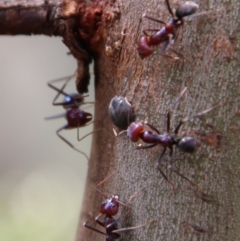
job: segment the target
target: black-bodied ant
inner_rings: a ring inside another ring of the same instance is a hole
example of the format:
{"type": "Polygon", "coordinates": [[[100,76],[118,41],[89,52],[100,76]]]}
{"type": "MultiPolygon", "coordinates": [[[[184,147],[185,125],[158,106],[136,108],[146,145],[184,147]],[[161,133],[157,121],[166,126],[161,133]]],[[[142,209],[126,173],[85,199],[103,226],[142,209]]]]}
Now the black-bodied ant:
{"type": "Polygon", "coordinates": [[[174,15],[169,3],[169,0],[166,0],[166,3],[168,10],[172,17],[170,21],[166,24],[165,22],[146,15],[142,16],[148,19],[159,23],[164,25],[165,26],[160,29],[147,29],[143,30],[143,32],[145,36],[141,37],[140,41],[138,43],[137,50],[139,54],[142,59],[147,57],[151,55],[153,52],[153,46],[163,43],[164,43],[163,47],[162,48],[161,53],[165,53],[164,52],[170,43],[170,42],[175,40],[177,36],[177,32],[178,28],[182,26],[184,22],[183,18],[190,15],[194,14],[197,10],[199,6],[195,3],[190,1],[183,3],[176,9],[175,15],[174,15]],[[156,32],[155,34],[149,35],[146,31],[156,32]]]}
{"type": "MultiPolygon", "coordinates": [[[[82,225],[87,228],[103,235],[106,237],[105,241],[113,241],[119,238],[120,238],[120,236],[119,232],[137,229],[138,228],[146,226],[156,221],[152,220],[147,223],[132,227],[118,229],[118,225],[117,223],[120,219],[120,217],[116,219],[113,216],[117,215],[119,210],[119,206],[120,204],[127,207],[127,206],[131,201],[139,192],[140,191],[136,191],[130,198],[127,202],[127,204],[125,204],[119,201],[119,197],[114,195],[110,198],[103,201],[100,208],[100,214],[95,218],[95,222],[107,230],[104,232],[89,225],[89,221],[86,222],[82,225]],[[105,215],[104,220],[100,222],[99,218],[101,215],[105,215]]],[[[101,194],[107,198],[107,196],[100,191],[97,187],[101,185],[103,183],[114,174],[114,173],[102,181],[96,186],[96,190],[101,194]]],[[[129,213],[128,211],[125,215],[129,213]]]]}
{"type": "Polygon", "coordinates": [[[181,223],[182,229],[183,227],[184,234],[188,234],[190,231],[190,229],[193,229],[196,233],[197,234],[202,234],[206,233],[210,231],[210,229],[207,229],[199,225],[191,223],[186,220],[183,220],[181,223]]]}
{"type": "Polygon", "coordinates": [[[169,169],[173,171],[189,182],[194,186],[198,187],[202,193],[206,193],[199,186],[180,173],[172,167],[172,163],[173,147],[176,146],[180,150],[187,153],[191,153],[195,152],[199,144],[193,137],[188,136],[179,138],[177,136],[180,129],[183,124],[197,117],[199,117],[224,104],[223,101],[217,104],[210,108],[189,117],[187,117],[181,120],[172,133],[170,133],[171,121],[171,114],[174,108],[183,96],[187,89],[186,86],[172,105],[167,114],[167,131],[165,134],[161,134],[154,126],[148,123],[144,123],[151,129],[157,133],[153,133],[150,131],[145,129],[143,124],[139,122],[139,123],[134,122],[130,124],[127,130],[123,131],[118,134],[115,131],[115,135],[117,136],[127,131],[127,135],[132,142],[137,142],[140,138],[144,142],[150,144],[145,146],[138,146],[137,149],[144,149],[151,148],[159,144],[163,146],[163,150],[158,160],[158,166],[157,166],[159,170],[167,181],[174,187],[173,183],[169,181],[165,174],[161,170],[160,166],[163,159],[165,153],[168,148],[170,151],[168,159],[168,165],[169,169]]]}
{"type": "MultiPolygon", "coordinates": [[[[60,134],[61,131],[70,129],[77,128],[77,135],[78,141],[82,140],[86,137],[96,131],[91,132],[84,136],[80,138],[79,135],[79,129],[80,127],[84,127],[88,125],[92,119],[92,114],[84,111],[80,108],[81,105],[86,104],[93,103],[91,102],[83,102],[84,97],[86,97],[89,95],[71,94],[67,94],[64,90],[67,84],[75,75],[72,76],[70,76],[55,80],[48,82],[48,86],[58,92],[54,99],[53,98],[52,104],[55,106],[63,106],[64,109],[66,109],[66,113],[60,115],[44,118],[47,119],[52,119],[56,118],[63,117],[65,116],[67,120],[67,124],[63,126],[56,131],[56,134],[67,144],[73,149],[82,154],[89,160],[86,154],[75,147],[67,140],[61,135],[60,134]],[[63,79],[67,79],[65,83],[63,85],[61,89],[59,89],[52,84],[52,83],[60,80],[65,80],[63,79]],[[65,96],[65,101],[61,102],[56,102],[57,98],[61,95],[65,96]]],[[[100,129],[96,130],[97,131],[100,129]]]]}

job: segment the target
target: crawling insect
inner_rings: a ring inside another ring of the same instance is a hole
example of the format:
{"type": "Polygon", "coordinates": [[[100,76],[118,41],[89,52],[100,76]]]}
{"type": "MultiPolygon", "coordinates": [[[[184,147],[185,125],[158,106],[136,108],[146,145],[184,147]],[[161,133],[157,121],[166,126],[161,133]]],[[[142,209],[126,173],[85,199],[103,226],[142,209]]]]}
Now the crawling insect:
{"type": "Polygon", "coordinates": [[[140,41],[138,42],[137,49],[139,55],[142,59],[147,57],[151,55],[153,52],[153,46],[163,43],[163,46],[160,53],[164,53],[169,44],[175,40],[177,36],[177,32],[180,27],[183,26],[184,22],[184,17],[194,14],[197,10],[199,6],[195,3],[191,1],[188,1],[181,4],[176,10],[175,15],[174,14],[170,6],[169,1],[170,0],[166,0],[166,4],[169,12],[172,17],[170,21],[167,23],[161,20],[156,19],[152,17],[145,15],[143,17],[148,19],[159,23],[165,25],[160,29],[144,29],[143,32],[145,36],[141,37],[140,41]],[[146,32],[155,32],[154,34],[150,35],[146,32]]]}
{"type": "Polygon", "coordinates": [[[170,132],[171,124],[171,114],[173,110],[184,94],[188,88],[185,87],[180,94],[181,95],[177,98],[168,111],[167,116],[167,133],[162,134],[152,125],[148,123],[144,124],[157,133],[147,130],[145,130],[144,125],[140,122],[134,122],[129,125],[128,129],[117,134],[115,131],[116,136],[120,135],[125,132],[127,132],[127,135],[132,142],[136,142],[141,139],[144,143],[147,143],[151,145],[146,145],[138,146],[137,149],[146,149],[151,148],[159,144],[164,148],[158,160],[158,166],[157,166],[159,170],[167,181],[174,187],[173,183],[169,181],[165,174],[161,170],[160,166],[167,149],[169,149],[168,164],[169,169],[173,171],[189,182],[194,186],[198,187],[202,193],[205,193],[203,189],[173,168],[172,163],[173,149],[175,145],[179,150],[188,153],[194,153],[199,145],[199,142],[190,136],[178,137],[178,133],[183,124],[195,118],[206,114],[216,108],[224,104],[226,101],[215,105],[210,108],[196,114],[192,116],[184,118],[185,119],[180,120],[178,124],[172,133],[170,132]]]}
{"type": "Polygon", "coordinates": [[[70,129],[77,128],[77,137],[79,142],[89,135],[101,129],[98,129],[89,133],[86,135],[80,138],[79,131],[79,127],[84,127],[91,123],[92,118],[92,114],[84,111],[79,107],[82,105],[91,103],[93,102],[83,102],[84,98],[88,96],[89,95],[73,94],[67,94],[64,90],[64,89],[69,81],[75,76],[73,75],[74,76],[69,76],[61,79],[50,81],[48,84],[48,86],[58,92],[57,93],[57,94],[53,100],[52,104],[55,106],[62,106],[66,111],[66,113],[60,115],[44,118],[47,119],[53,119],[65,116],[67,120],[67,124],[66,124],[57,130],[56,133],[60,139],[61,139],[74,150],[82,154],[89,160],[89,159],[86,154],[78,149],[65,138],[61,135],[60,134],[61,131],[70,129]],[[63,85],[61,89],[55,87],[52,83],[63,79],[67,79],[65,83],[63,85]],[[56,101],[60,94],[64,96],[65,96],[65,100],[62,102],[56,102],[56,101]]]}

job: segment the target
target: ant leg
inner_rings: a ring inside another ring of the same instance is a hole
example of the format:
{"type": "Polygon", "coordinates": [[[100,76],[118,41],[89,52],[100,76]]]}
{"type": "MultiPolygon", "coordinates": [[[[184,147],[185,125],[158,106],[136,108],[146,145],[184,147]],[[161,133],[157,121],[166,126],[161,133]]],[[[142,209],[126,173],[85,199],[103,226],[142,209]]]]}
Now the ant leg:
{"type": "Polygon", "coordinates": [[[43,118],[46,120],[47,120],[59,118],[65,117],[67,115],[64,113],[56,115],[53,116],[43,118]]]}
{"type": "Polygon", "coordinates": [[[95,218],[95,222],[99,224],[101,226],[105,228],[106,228],[103,222],[100,221],[99,218],[102,214],[101,213],[95,218]]]}
{"type": "Polygon", "coordinates": [[[146,149],[151,148],[157,145],[159,143],[155,143],[155,144],[140,146],[137,146],[136,149],[146,149]]]}
{"type": "Polygon", "coordinates": [[[214,109],[219,107],[223,105],[229,101],[229,99],[228,99],[224,101],[222,101],[219,103],[213,106],[212,107],[205,110],[194,115],[190,117],[185,118],[181,121],[183,122],[186,122],[191,120],[197,117],[199,117],[206,114],[214,109]]]}
{"type": "MultiPolygon", "coordinates": [[[[65,96],[68,96],[68,94],[62,90],[61,90],[54,86],[50,83],[46,84],[51,88],[55,90],[59,93],[65,96]]],[[[54,100],[52,104],[56,104],[54,102],[54,100]]],[[[58,96],[59,96],[59,95],[58,94],[58,96]]]]}
{"type": "MultiPolygon", "coordinates": [[[[107,234],[95,228],[90,226],[86,223],[90,222],[88,221],[84,223],[83,226],[89,229],[104,235],[106,236],[107,234]]],[[[97,220],[96,222],[98,223],[97,220]]],[[[104,227],[104,226],[103,225],[103,227],[104,227]]]]}
{"type": "Polygon", "coordinates": [[[116,222],[120,222],[119,221],[122,217],[127,216],[130,212],[130,210],[128,211],[113,221],[113,222],[108,224],[105,228],[109,228],[114,225],[118,223],[116,222]]]}
{"type": "Polygon", "coordinates": [[[190,64],[192,64],[191,60],[188,58],[187,58],[182,54],[170,47],[169,48],[170,52],[171,51],[178,56],[180,57],[174,57],[178,59],[183,59],[187,60],[190,64]]]}
{"type": "Polygon", "coordinates": [[[112,233],[116,233],[124,231],[134,230],[142,227],[147,226],[155,222],[156,222],[156,220],[152,220],[148,222],[147,223],[138,225],[133,227],[123,228],[112,231],[112,233]]]}
{"type": "Polygon", "coordinates": [[[169,12],[172,16],[174,19],[174,15],[169,3],[169,0],[166,0],[166,4],[169,12]]]}
{"type": "Polygon", "coordinates": [[[197,117],[199,117],[206,114],[214,109],[219,107],[223,105],[229,101],[229,99],[228,99],[224,101],[222,101],[219,103],[215,105],[210,108],[207,109],[192,116],[188,117],[185,118],[181,120],[177,126],[174,131],[175,135],[177,135],[179,130],[183,123],[187,122],[197,117]]]}
{"type": "MultiPolygon", "coordinates": [[[[117,230],[112,231],[112,233],[116,233],[124,231],[134,230],[140,228],[151,224],[155,222],[156,222],[156,220],[152,220],[144,224],[138,225],[133,227],[129,227],[120,229],[115,229],[117,230]]],[[[106,226],[107,229],[116,224],[120,219],[121,218],[124,216],[127,216],[125,215],[129,214],[130,211],[127,212],[123,215],[122,215],[114,221],[106,226]]],[[[102,225],[101,223],[100,225],[102,225]]]]}
{"type": "MultiPolygon", "coordinates": [[[[83,105],[88,104],[92,105],[96,103],[94,102],[84,102],[79,104],[81,105],[79,106],[83,105]]],[[[75,100],[84,98],[90,96],[88,95],[81,95],[83,96],[75,97],[75,100]]],[[[89,108],[89,107],[88,106],[88,108],[89,108]]]]}
{"type": "MultiPolygon", "coordinates": [[[[131,230],[137,229],[141,227],[143,227],[149,225],[157,220],[152,220],[148,222],[147,223],[132,227],[125,228],[119,229],[114,230],[113,233],[118,233],[116,232],[120,231],[118,232],[131,230]]],[[[111,223],[106,226],[106,228],[109,228],[117,223],[120,219],[121,218],[129,214],[130,212],[130,210],[128,211],[124,214],[122,215],[111,223]]]]}
{"type": "Polygon", "coordinates": [[[144,29],[143,32],[145,36],[150,37],[150,35],[146,32],[148,31],[152,31],[156,32],[160,30],[158,29],[144,29]]]}
{"type": "MultiPolygon", "coordinates": [[[[106,198],[107,198],[107,197],[103,192],[98,189],[99,186],[101,185],[110,178],[114,175],[115,175],[116,172],[113,173],[107,177],[95,186],[96,190],[102,195],[106,198]]],[[[133,194],[131,195],[129,199],[128,199],[126,204],[118,200],[117,202],[125,207],[128,207],[128,204],[132,202],[130,201],[140,192],[144,189],[146,188],[143,188],[137,191],[133,194]]],[[[100,215],[101,217],[101,214],[100,215]]]]}
{"type": "Polygon", "coordinates": [[[69,95],[62,90],[64,89],[61,90],[50,83],[61,81],[62,80],[70,79],[74,76],[70,75],[72,76],[66,76],[58,79],[52,80],[47,83],[48,86],[58,92],[59,92],[65,96],[67,96],[69,95]]]}
{"type": "MultiPolygon", "coordinates": [[[[126,205],[130,204],[133,198],[138,195],[138,193],[142,192],[141,191],[146,189],[146,187],[144,187],[142,188],[131,195],[129,199],[127,201],[126,205]]],[[[128,206],[127,205],[127,207],[128,207],[128,206]]]]}
{"type": "Polygon", "coordinates": [[[205,191],[198,185],[192,181],[182,174],[178,172],[175,168],[172,167],[172,157],[173,149],[170,150],[169,158],[168,163],[169,161],[168,166],[168,168],[172,171],[173,171],[184,179],[188,181],[191,185],[197,187],[201,192],[205,194],[205,191]]]}
{"type": "Polygon", "coordinates": [[[166,55],[163,53],[165,52],[167,48],[170,43],[170,39],[169,36],[166,40],[166,42],[165,40],[160,51],[160,54],[163,56],[172,58],[172,56],[166,55]]]}
{"type": "MultiPolygon", "coordinates": [[[[167,133],[171,132],[170,131],[170,130],[171,114],[173,110],[184,94],[186,92],[187,88],[186,86],[182,91],[179,96],[172,105],[169,109],[168,111],[167,118],[167,133]]],[[[175,131],[174,133],[176,134],[175,131]]]]}
{"type": "MultiPolygon", "coordinates": [[[[82,140],[91,134],[93,134],[93,133],[98,131],[102,129],[100,128],[89,133],[85,135],[81,138],[80,137],[79,130],[80,126],[78,124],[77,133],[77,137],[78,141],[82,141],[82,140]]],[[[85,126],[87,126],[86,124],[85,126]]]]}
{"type": "MultiPolygon", "coordinates": [[[[114,175],[115,175],[116,172],[113,173],[107,177],[95,186],[95,189],[102,195],[106,198],[107,198],[107,195],[103,193],[103,192],[98,189],[99,186],[101,185],[110,178],[114,175]]],[[[118,200],[117,201],[118,203],[124,206],[127,206],[127,204],[125,204],[122,202],[118,200]]],[[[97,218],[101,216],[101,214],[100,214],[96,217],[95,222],[97,218]]]]}
{"type": "Polygon", "coordinates": [[[68,128],[68,125],[67,124],[57,130],[56,133],[59,137],[60,138],[73,149],[78,152],[85,156],[88,161],[89,161],[89,159],[87,155],[83,152],[74,147],[71,143],[58,133],[63,130],[68,128]]]}
{"type": "MultiPolygon", "coordinates": [[[[166,57],[174,60],[178,60],[180,59],[179,57],[182,57],[183,59],[183,55],[179,54],[178,53],[178,52],[169,47],[173,42],[176,38],[174,37],[170,38],[169,36],[164,42],[160,51],[160,55],[164,57],[166,57]],[[167,48],[177,55],[180,56],[178,57],[174,56],[166,54],[165,53],[165,52],[167,48]]],[[[190,60],[189,62],[191,63],[190,60]]]]}
{"type": "MultiPolygon", "coordinates": [[[[52,103],[55,106],[60,106],[60,105],[65,107],[66,108],[75,106],[79,106],[85,104],[91,104],[95,102],[89,102],[79,103],[78,104],[76,100],[83,99],[86,97],[90,96],[88,95],[80,95],[79,93],[79,96],[74,96],[74,103],[65,104],[67,103],[65,102],[59,102],[57,103],[55,102],[59,95],[59,93],[62,93],[63,94],[61,90],[60,91],[58,94],[54,99],[52,103]]],[[[66,94],[67,95],[64,94],[65,96],[69,97],[72,95],[66,94]]]]}
{"type": "Polygon", "coordinates": [[[168,148],[164,148],[164,149],[161,154],[158,161],[157,167],[160,172],[166,181],[171,185],[172,185],[173,191],[175,190],[175,186],[174,186],[173,182],[170,181],[165,174],[161,169],[160,166],[162,160],[167,149],[168,148]]]}
{"type": "Polygon", "coordinates": [[[127,130],[124,130],[118,133],[117,133],[115,129],[113,127],[113,132],[116,137],[121,135],[122,134],[127,132],[127,130]]]}
{"type": "Polygon", "coordinates": [[[206,195],[206,192],[198,185],[182,174],[178,172],[175,168],[171,167],[170,166],[170,170],[173,171],[187,181],[193,186],[197,187],[200,191],[202,194],[206,195]]]}
{"type": "Polygon", "coordinates": [[[167,149],[168,148],[164,148],[158,160],[157,168],[160,168],[160,165],[165,153],[167,149]]]}
{"type": "MultiPolygon", "coordinates": [[[[163,21],[158,19],[156,19],[150,16],[148,16],[145,14],[143,14],[143,17],[148,19],[152,21],[158,22],[158,23],[166,25],[167,24],[163,21]]],[[[160,29],[156,30],[159,31],[159,30],[160,29]]],[[[154,29],[153,31],[155,31],[154,29]]]]}
{"type": "Polygon", "coordinates": [[[146,124],[148,126],[158,134],[160,134],[160,132],[152,125],[147,122],[143,123],[146,124]]]}
{"type": "Polygon", "coordinates": [[[55,105],[61,105],[64,103],[56,103],[56,101],[60,94],[64,95],[65,96],[69,96],[68,94],[63,91],[69,81],[73,78],[75,74],[74,72],[74,75],[70,76],[68,76],[66,81],[62,87],[63,88],[59,89],[51,84],[51,82],[52,82],[54,81],[50,81],[48,84],[49,87],[57,91],[58,92],[54,99],[53,98],[52,104],[55,105]]]}
{"type": "MultiPolygon", "coordinates": [[[[147,31],[151,31],[156,32],[160,30],[158,29],[144,29],[143,31],[145,35],[146,30],[147,31]]],[[[148,37],[147,33],[146,34],[148,37]]]]}
{"type": "Polygon", "coordinates": [[[101,185],[116,173],[115,171],[114,173],[113,173],[107,177],[95,186],[95,189],[102,195],[106,198],[108,197],[103,193],[103,192],[98,189],[99,186],[101,185]]]}

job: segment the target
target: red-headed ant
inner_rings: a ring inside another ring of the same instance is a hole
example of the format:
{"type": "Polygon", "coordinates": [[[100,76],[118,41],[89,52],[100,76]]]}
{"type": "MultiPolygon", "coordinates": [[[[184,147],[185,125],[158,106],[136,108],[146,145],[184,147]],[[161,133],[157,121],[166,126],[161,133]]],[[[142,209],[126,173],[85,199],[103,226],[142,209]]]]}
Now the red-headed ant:
{"type": "Polygon", "coordinates": [[[186,86],[175,101],[170,108],[167,114],[167,131],[165,134],[161,134],[154,126],[148,123],[144,123],[151,129],[157,133],[153,133],[150,131],[145,129],[143,124],[134,122],[130,124],[127,130],[123,131],[118,134],[115,131],[115,135],[117,136],[127,131],[127,135],[132,142],[137,142],[140,138],[143,142],[151,144],[144,146],[138,146],[137,149],[144,149],[151,148],[159,144],[163,146],[163,150],[158,160],[158,168],[164,177],[170,184],[174,186],[168,179],[165,174],[161,171],[160,166],[163,159],[165,153],[168,148],[170,151],[168,159],[168,166],[171,170],[175,172],[183,178],[191,183],[192,185],[198,187],[204,194],[204,191],[196,184],[180,173],[172,167],[172,163],[173,147],[176,146],[180,150],[187,153],[191,153],[195,152],[199,144],[194,138],[189,136],[180,138],[177,136],[180,129],[183,124],[197,117],[199,117],[224,104],[223,101],[217,104],[210,108],[189,117],[187,117],[181,120],[172,133],[170,133],[171,121],[171,114],[173,110],[184,94],[187,89],[186,86]]]}
{"type": "MultiPolygon", "coordinates": [[[[77,133],[78,141],[82,140],[86,137],[96,131],[91,132],[84,136],[80,138],[79,135],[79,127],[83,127],[88,125],[92,119],[92,114],[84,111],[80,109],[80,105],[92,103],[93,102],[83,102],[84,97],[86,97],[89,95],[71,94],[67,94],[64,90],[67,84],[75,75],[71,76],[51,81],[48,84],[48,86],[58,92],[54,99],[53,98],[52,104],[55,106],[63,106],[64,109],[66,109],[66,113],[60,115],[44,118],[47,119],[52,119],[61,117],[65,116],[67,120],[67,124],[63,126],[56,131],[56,134],[67,144],[73,149],[82,154],[89,160],[86,154],[75,147],[67,140],[62,136],[60,134],[61,131],[70,129],[77,128],[77,133]],[[60,80],[64,80],[67,79],[65,83],[63,85],[61,89],[59,89],[52,84],[52,83],[60,80]],[[57,99],[60,95],[61,94],[65,96],[65,101],[61,102],[56,102],[57,99]]],[[[97,131],[100,129],[96,130],[97,131]]]]}
{"type": "Polygon", "coordinates": [[[174,15],[169,3],[169,0],[166,0],[166,3],[168,10],[172,17],[170,21],[166,24],[165,22],[146,15],[142,16],[148,19],[159,23],[164,25],[165,26],[160,29],[147,29],[143,30],[143,32],[145,36],[141,37],[140,41],[138,43],[137,50],[139,54],[142,59],[147,57],[151,55],[153,52],[153,46],[163,43],[164,43],[163,47],[162,48],[161,53],[164,53],[169,44],[175,40],[177,36],[177,32],[178,28],[182,26],[184,22],[183,18],[190,15],[194,14],[197,10],[199,6],[195,3],[190,1],[183,3],[176,9],[175,15],[174,15]],[[148,32],[146,31],[157,32],[149,36],[148,32]]]}
{"type": "MultiPolygon", "coordinates": [[[[104,232],[89,225],[88,224],[89,220],[83,224],[83,226],[98,233],[105,235],[106,239],[104,240],[109,241],[113,241],[116,239],[120,238],[120,236],[119,232],[130,230],[133,230],[142,227],[146,226],[154,222],[155,222],[155,220],[151,220],[150,222],[140,225],[126,228],[118,229],[118,225],[117,223],[120,219],[120,217],[116,219],[113,216],[117,215],[119,210],[119,204],[120,204],[127,207],[127,206],[131,201],[139,192],[140,191],[136,191],[130,198],[127,202],[127,204],[125,204],[119,201],[118,196],[114,196],[114,195],[110,198],[103,201],[100,208],[100,214],[95,218],[95,222],[107,230],[104,232]],[[105,215],[104,220],[100,222],[99,218],[101,215],[105,215]]],[[[101,192],[97,187],[101,185],[103,183],[114,174],[114,173],[99,183],[96,187],[97,191],[107,198],[106,195],[101,192]]],[[[129,213],[128,211],[125,215],[129,213]]]]}

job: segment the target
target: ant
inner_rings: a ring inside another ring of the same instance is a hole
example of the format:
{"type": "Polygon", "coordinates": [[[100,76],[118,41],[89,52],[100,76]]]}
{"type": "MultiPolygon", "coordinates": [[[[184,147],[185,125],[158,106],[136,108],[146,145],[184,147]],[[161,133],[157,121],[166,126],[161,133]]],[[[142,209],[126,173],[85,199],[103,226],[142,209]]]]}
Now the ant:
{"type": "Polygon", "coordinates": [[[82,140],[86,137],[94,132],[98,131],[99,129],[96,130],[89,133],[81,138],[79,136],[79,127],[83,127],[88,125],[92,119],[92,114],[84,111],[80,109],[80,106],[84,104],[89,104],[93,102],[83,102],[84,97],[88,97],[90,95],[71,94],[67,94],[64,90],[64,89],[69,81],[75,76],[76,75],[70,76],[55,80],[48,82],[48,86],[58,92],[54,99],[53,98],[52,104],[55,106],[63,106],[67,113],[59,115],[45,118],[46,119],[52,119],[61,117],[65,116],[67,120],[67,124],[63,126],[56,131],[56,133],[59,137],[61,139],[73,149],[78,152],[82,154],[89,160],[89,159],[85,153],[81,151],[76,148],[67,140],[61,135],[60,134],[61,131],[70,129],[77,128],[77,133],[78,141],[82,140]],[[59,89],[52,84],[52,83],[60,80],[64,80],[67,79],[65,83],[63,85],[61,89],[59,89]],[[65,100],[62,102],[56,102],[57,98],[61,95],[65,96],[65,100]]]}
{"type": "Polygon", "coordinates": [[[162,134],[152,125],[148,123],[144,123],[151,129],[157,133],[155,134],[150,131],[144,129],[144,125],[142,123],[138,123],[134,122],[129,125],[128,129],[117,134],[115,131],[115,137],[123,133],[123,132],[127,132],[127,135],[132,142],[137,142],[140,138],[143,142],[151,144],[144,146],[138,146],[137,149],[144,149],[151,148],[159,144],[163,146],[163,150],[159,158],[157,167],[163,176],[174,188],[174,184],[170,181],[168,179],[165,174],[161,170],[160,165],[163,159],[165,153],[168,148],[170,151],[168,158],[168,165],[169,169],[173,171],[189,182],[194,186],[198,187],[202,193],[206,193],[199,186],[180,173],[172,167],[172,163],[173,147],[175,146],[182,151],[187,153],[191,153],[195,152],[199,144],[194,138],[189,136],[180,138],[177,137],[179,131],[181,127],[184,123],[201,116],[220,106],[225,104],[221,102],[215,105],[210,108],[189,117],[187,117],[181,120],[172,133],[170,133],[170,129],[171,113],[186,91],[188,87],[185,87],[180,94],[181,95],[177,98],[168,111],[167,116],[167,133],[162,134]]]}
{"type": "Polygon", "coordinates": [[[139,54],[142,59],[147,57],[151,55],[153,52],[153,46],[159,44],[164,43],[163,47],[162,48],[161,53],[164,53],[168,45],[176,39],[177,32],[178,28],[182,26],[184,23],[183,17],[195,14],[199,6],[195,3],[191,1],[187,1],[187,2],[181,4],[176,10],[175,15],[174,15],[169,3],[169,0],[166,0],[167,9],[172,17],[170,21],[167,23],[161,20],[156,19],[145,14],[142,16],[148,19],[159,23],[164,25],[165,26],[160,29],[147,29],[143,30],[143,32],[145,36],[141,37],[140,41],[138,43],[137,50],[139,54]],[[151,35],[150,35],[146,32],[148,31],[157,32],[151,35]]]}
{"type": "Polygon", "coordinates": [[[199,225],[191,223],[186,220],[183,220],[181,223],[182,228],[184,229],[184,233],[187,234],[190,230],[191,227],[197,234],[203,234],[208,232],[211,231],[199,225]]]}
{"type": "MultiPolygon", "coordinates": [[[[125,204],[119,201],[119,197],[114,195],[110,198],[103,201],[100,208],[100,214],[95,218],[95,222],[107,230],[104,232],[93,227],[89,225],[88,224],[89,220],[83,224],[83,226],[98,233],[102,234],[106,236],[106,241],[113,241],[119,238],[120,238],[120,236],[119,232],[130,230],[133,230],[142,227],[146,226],[154,222],[155,222],[155,220],[151,220],[150,222],[140,225],[133,227],[118,229],[118,225],[117,222],[118,222],[120,218],[115,219],[113,216],[117,215],[119,210],[119,206],[120,204],[127,207],[127,206],[131,201],[132,198],[135,197],[140,190],[133,194],[128,201],[127,204],[125,204]],[[105,215],[103,222],[99,220],[100,215],[105,215]]],[[[107,198],[107,196],[100,191],[97,187],[99,186],[112,176],[114,173],[102,181],[96,186],[96,190],[101,194],[107,198]]],[[[125,215],[129,213],[129,211],[125,214],[125,215]]]]}

